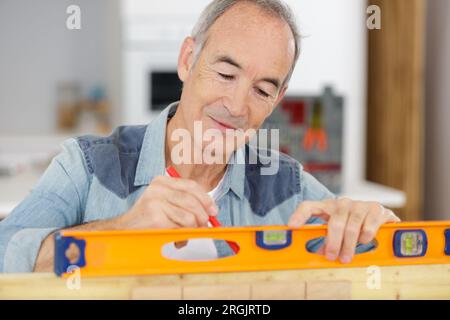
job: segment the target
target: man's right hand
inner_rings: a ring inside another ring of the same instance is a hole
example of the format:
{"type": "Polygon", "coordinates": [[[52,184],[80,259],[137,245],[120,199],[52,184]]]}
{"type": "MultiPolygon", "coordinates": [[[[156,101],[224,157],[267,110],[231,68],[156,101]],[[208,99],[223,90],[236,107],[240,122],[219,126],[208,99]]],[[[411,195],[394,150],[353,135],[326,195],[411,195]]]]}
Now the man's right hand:
{"type": "MultiPolygon", "coordinates": [[[[111,219],[96,221],[66,229],[67,230],[89,231],[110,230],[145,229],[194,227],[206,227],[210,216],[217,215],[218,210],[212,198],[194,181],[186,179],[158,176],[151,183],[129,211],[117,217],[111,219]]],[[[47,272],[53,270],[54,253],[54,239],[52,233],[42,243],[35,264],[34,271],[39,272],[47,272]]],[[[186,245],[187,241],[175,242],[175,247],[180,248],[186,245]]]]}
{"type": "Polygon", "coordinates": [[[214,216],[218,214],[218,210],[216,205],[213,200],[195,181],[186,179],[161,176],[157,176],[151,183],[129,211],[116,219],[121,229],[152,229],[157,228],[206,227],[210,216],[214,216]]]}

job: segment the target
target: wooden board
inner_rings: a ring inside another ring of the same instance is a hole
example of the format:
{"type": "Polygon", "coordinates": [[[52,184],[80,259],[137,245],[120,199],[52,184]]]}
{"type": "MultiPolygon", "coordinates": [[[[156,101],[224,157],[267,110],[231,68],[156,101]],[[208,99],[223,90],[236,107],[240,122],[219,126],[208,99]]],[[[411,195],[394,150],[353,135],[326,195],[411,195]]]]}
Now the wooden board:
{"type": "Polygon", "coordinates": [[[348,299],[450,299],[450,265],[419,265],[415,266],[379,267],[379,290],[375,287],[369,288],[367,284],[371,283],[371,268],[312,269],[281,271],[170,275],[91,278],[81,278],[79,289],[69,289],[67,285],[68,281],[73,285],[74,279],[61,279],[52,274],[0,274],[0,299],[195,299],[348,299]]]}

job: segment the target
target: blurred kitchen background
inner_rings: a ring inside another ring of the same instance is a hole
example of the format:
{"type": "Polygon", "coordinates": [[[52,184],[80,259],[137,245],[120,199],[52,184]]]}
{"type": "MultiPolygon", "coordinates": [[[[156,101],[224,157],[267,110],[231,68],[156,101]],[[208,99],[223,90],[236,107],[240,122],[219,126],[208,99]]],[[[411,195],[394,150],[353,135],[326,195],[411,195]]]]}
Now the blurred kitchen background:
{"type": "MultiPolygon", "coordinates": [[[[405,220],[450,219],[450,142],[450,28],[450,0],[287,0],[297,15],[303,39],[301,56],[291,81],[287,96],[278,109],[265,123],[266,127],[280,128],[280,149],[301,161],[305,168],[337,194],[363,200],[374,200],[394,209],[405,220]],[[372,3],[381,7],[381,30],[370,30],[366,27],[367,9],[372,3]]],[[[28,194],[55,154],[60,151],[60,143],[69,137],[88,133],[107,134],[117,125],[149,123],[160,109],[179,97],[180,84],[176,75],[176,64],[181,41],[187,36],[207,0],[169,0],[165,1],[127,0],[0,0],[0,217],[4,217],[28,194]],[[70,30],[66,27],[67,7],[77,5],[81,10],[81,30],[70,30]]]]}

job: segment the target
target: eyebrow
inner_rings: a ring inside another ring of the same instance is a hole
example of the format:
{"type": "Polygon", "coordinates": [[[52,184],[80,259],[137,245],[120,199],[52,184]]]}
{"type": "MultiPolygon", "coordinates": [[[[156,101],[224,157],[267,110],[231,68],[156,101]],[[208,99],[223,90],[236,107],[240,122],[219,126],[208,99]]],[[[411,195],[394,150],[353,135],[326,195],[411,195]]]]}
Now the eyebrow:
{"type": "MultiPolygon", "coordinates": [[[[230,57],[225,55],[221,55],[214,60],[214,64],[217,63],[224,62],[222,63],[227,63],[241,70],[243,69],[241,65],[233,59],[230,57]]],[[[275,86],[277,90],[278,90],[280,86],[280,82],[278,79],[274,78],[264,78],[259,81],[262,81],[267,82],[275,86]]]]}
{"type": "Polygon", "coordinates": [[[230,64],[239,69],[242,69],[242,66],[233,59],[230,57],[225,55],[221,55],[214,60],[214,64],[222,62],[230,64]]]}

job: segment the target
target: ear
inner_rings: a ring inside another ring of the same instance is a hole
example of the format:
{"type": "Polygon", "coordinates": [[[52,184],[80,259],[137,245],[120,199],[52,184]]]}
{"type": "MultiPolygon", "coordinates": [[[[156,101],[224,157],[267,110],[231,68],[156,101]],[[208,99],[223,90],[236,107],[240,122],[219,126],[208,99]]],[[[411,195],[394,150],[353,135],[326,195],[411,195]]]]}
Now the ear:
{"type": "Polygon", "coordinates": [[[188,75],[191,70],[193,64],[193,60],[194,56],[193,56],[195,44],[194,39],[191,37],[187,37],[183,42],[182,47],[181,47],[178,59],[178,64],[177,69],[179,78],[183,82],[187,79],[188,75]]]}

